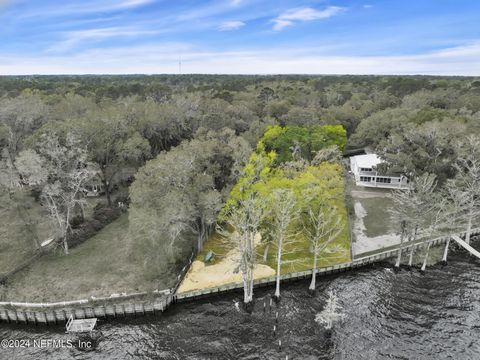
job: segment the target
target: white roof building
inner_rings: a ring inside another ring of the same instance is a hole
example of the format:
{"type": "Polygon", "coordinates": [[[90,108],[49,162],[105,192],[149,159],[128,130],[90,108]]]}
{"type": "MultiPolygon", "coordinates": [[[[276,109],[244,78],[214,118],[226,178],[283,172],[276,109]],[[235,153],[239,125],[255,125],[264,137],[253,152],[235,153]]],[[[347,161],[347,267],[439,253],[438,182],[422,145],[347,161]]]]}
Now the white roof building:
{"type": "Polygon", "coordinates": [[[351,156],[350,163],[351,170],[355,178],[356,184],[358,186],[371,187],[404,189],[408,188],[408,179],[402,175],[388,175],[382,174],[377,171],[377,166],[384,162],[375,154],[367,154],[363,155],[351,156]]]}

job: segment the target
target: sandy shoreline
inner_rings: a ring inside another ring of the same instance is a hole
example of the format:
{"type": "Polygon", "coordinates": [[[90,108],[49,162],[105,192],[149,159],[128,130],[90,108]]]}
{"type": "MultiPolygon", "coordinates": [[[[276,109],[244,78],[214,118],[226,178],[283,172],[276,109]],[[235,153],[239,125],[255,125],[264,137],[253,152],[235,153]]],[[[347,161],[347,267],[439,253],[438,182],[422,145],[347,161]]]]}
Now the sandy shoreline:
{"type": "MultiPolygon", "coordinates": [[[[179,293],[202,289],[221,286],[226,284],[242,282],[242,276],[239,270],[236,274],[235,271],[238,267],[238,260],[239,254],[237,249],[232,249],[226,254],[224,259],[216,264],[206,266],[203,261],[195,260],[192,264],[187,274],[179,287],[178,292],[179,293]]],[[[275,270],[268,266],[267,265],[257,264],[254,271],[254,278],[257,279],[275,276],[275,270]]]]}

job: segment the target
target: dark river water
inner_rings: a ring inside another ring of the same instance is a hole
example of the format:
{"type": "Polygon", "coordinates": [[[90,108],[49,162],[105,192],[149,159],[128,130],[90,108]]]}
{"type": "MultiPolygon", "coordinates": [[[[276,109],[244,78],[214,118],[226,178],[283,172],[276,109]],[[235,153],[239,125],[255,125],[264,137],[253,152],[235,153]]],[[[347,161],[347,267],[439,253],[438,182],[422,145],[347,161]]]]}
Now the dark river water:
{"type": "MultiPolygon", "coordinates": [[[[416,270],[395,273],[385,264],[318,279],[318,290],[314,296],[307,293],[308,281],[283,286],[282,301],[270,309],[263,310],[264,299],[268,299],[273,289],[256,290],[256,303],[252,314],[237,310],[233,301],[241,301],[242,293],[232,294],[201,301],[175,305],[161,316],[124,319],[100,320],[99,329],[102,335],[91,351],[80,350],[75,347],[56,348],[51,346],[40,348],[32,346],[14,349],[0,349],[0,359],[237,359],[336,359],[480,359],[480,262],[463,253],[452,254],[447,266],[437,265],[428,269],[424,276],[416,270]],[[331,333],[315,322],[315,315],[322,310],[330,290],[335,292],[343,309],[344,319],[336,323],[331,333]],[[276,334],[272,332],[277,310],[279,317],[276,334]],[[278,345],[278,340],[282,341],[282,349],[278,345]]],[[[32,340],[77,340],[65,333],[63,327],[29,326],[0,324],[0,338],[32,340]]]]}

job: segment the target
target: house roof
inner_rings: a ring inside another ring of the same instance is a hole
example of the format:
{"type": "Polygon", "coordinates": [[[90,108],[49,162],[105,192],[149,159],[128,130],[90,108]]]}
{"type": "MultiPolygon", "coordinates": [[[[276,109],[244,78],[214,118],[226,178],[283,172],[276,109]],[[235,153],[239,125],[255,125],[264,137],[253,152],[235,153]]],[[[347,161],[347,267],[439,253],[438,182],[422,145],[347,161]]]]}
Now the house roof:
{"type": "Polygon", "coordinates": [[[356,162],[358,167],[363,168],[371,168],[383,162],[376,154],[367,154],[363,155],[359,155],[353,157],[356,162]]]}

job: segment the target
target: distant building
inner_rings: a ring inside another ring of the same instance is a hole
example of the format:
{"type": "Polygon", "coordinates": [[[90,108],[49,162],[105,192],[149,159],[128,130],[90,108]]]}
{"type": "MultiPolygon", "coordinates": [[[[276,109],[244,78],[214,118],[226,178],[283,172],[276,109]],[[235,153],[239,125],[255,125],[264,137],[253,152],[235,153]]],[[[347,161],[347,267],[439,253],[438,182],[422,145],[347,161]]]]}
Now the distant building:
{"type": "Polygon", "coordinates": [[[96,176],[88,181],[85,186],[85,196],[88,197],[97,197],[104,194],[105,193],[103,184],[102,183],[98,177],[96,176]]]}
{"type": "Polygon", "coordinates": [[[408,188],[408,179],[402,175],[389,175],[378,173],[376,167],[383,162],[376,154],[366,154],[364,155],[359,155],[350,157],[350,164],[351,170],[355,178],[356,184],[358,186],[371,187],[386,188],[393,189],[391,188],[404,189],[408,188]]]}

